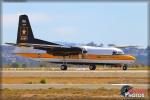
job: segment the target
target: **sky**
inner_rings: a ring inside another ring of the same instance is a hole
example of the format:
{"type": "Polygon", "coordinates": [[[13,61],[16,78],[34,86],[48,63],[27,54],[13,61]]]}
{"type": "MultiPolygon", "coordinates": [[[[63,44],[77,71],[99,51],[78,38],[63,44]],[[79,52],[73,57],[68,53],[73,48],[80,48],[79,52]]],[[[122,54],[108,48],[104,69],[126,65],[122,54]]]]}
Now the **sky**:
{"type": "Polygon", "coordinates": [[[106,46],[109,44],[115,44],[120,46],[129,45],[137,45],[143,47],[147,47],[147,3],[135,3],[131,2],[127,3],[121,2],[122,3],[105,2],[107,3],[101,2],[42,2],[31,2],[29,3],[3,3],[2,6],[2,43],[11,42],[15,43],[16,42],[18,23],[18,19],[19,15],[24,14],[28,15],[34,36],[34,37],[48,41],[58,41],[76,43],[88,43],[92,41],[98,44],[102,43],[106,46]]]}

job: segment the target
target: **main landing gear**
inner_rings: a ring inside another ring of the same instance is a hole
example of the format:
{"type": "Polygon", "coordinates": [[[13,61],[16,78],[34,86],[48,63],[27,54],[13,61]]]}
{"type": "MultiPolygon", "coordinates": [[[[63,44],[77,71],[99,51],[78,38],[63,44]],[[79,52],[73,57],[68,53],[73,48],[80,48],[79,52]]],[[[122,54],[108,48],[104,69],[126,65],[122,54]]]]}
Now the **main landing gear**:
{"type": "Polygon", "coordinates": [[[127,65],[123,65],[122,68],[123,70],[127,70],[128,66],[127,65]]]}
{"type": "Polygon", "coordinates": [[[61,70],[67,70],[67,65],[64,64],[60,66],[61,70]]]}
{"type": "Polygon", "coordinates": [[[65,59],[65,56],[63,56],[63,62],[61,66],[60,67],[61,70],[67,70],[67,63],[65,59]]]}
{"type": "Polygon", "coordinates": [[[96,65],[89,65],[89,69],[91,70],[95,70],[96,69],[96,65]]]}
{"type": "MultiPolygon", "coordinates": [[[[67,65],[63,64],[60,66],[61,71],[62,70],[67,70],[67,65]]],[[[89,69],[91,70],[95,70],[96,69],[96,65],[89,65],[89,69]]]]}

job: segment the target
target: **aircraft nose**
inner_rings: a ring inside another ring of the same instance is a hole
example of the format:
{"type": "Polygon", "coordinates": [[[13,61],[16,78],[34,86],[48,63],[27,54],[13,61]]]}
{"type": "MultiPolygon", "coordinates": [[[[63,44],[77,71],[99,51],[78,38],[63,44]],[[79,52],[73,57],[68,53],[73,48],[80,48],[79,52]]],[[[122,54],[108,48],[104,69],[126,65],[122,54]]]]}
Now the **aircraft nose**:
{"type": "Polygon", "coordinates": [[[133,56],[130,56],[131,60],[135,60],[137,59],[133,56]]]}

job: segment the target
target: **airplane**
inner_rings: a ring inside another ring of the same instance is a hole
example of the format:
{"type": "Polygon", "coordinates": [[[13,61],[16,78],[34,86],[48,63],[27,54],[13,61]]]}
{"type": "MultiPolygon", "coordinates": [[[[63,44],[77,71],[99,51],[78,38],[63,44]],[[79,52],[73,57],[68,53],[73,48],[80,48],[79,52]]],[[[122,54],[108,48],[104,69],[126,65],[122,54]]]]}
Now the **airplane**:
{"type": "Polygon", "coordinates": [[[113,47],[106,48],[102,47],[84,46],[68,46],[55,43],[46,41],[39,39],[35,38],[32,31],[29,20],[27,15],[20,15],[19,18],[18,28],[17,37],[16,43],[5,43],[7,44],[15,46],[15,48],[14,53],[19,56],[21,56],[32,59],[38,61],[42,61],[47,62],[60,64],[61,65],[60,68],[62,70],[67,70],[69,64],[88,65],[90,70],[94,70],[96,69],[96,65],[105,65],[118,66],[122,67],[123,70],[127,70],[128,66],[129,65],[134,63],[136,58],[133,56],[124,54],[124,53],[121,49],[113,47]]]}

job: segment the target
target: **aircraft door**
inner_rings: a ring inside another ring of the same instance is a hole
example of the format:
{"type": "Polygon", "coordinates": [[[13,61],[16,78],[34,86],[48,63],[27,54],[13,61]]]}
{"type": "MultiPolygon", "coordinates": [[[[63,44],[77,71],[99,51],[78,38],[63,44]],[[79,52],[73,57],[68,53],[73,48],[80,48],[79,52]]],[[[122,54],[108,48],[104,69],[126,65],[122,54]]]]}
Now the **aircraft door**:
{"type": "Polygon", "coordinates": [[[82,51],[81,58],[84,59],[87,52],[83,47],[82,51]]]}

